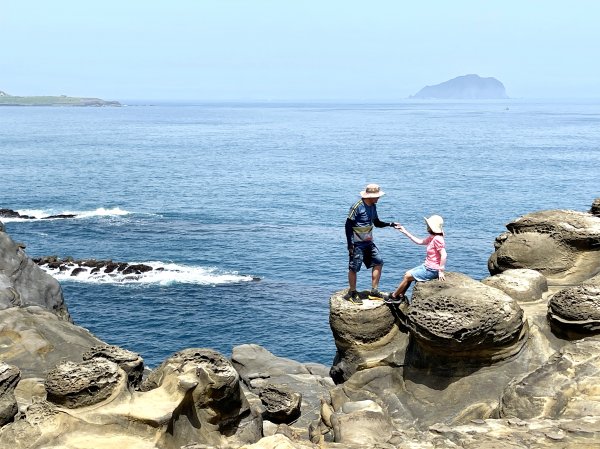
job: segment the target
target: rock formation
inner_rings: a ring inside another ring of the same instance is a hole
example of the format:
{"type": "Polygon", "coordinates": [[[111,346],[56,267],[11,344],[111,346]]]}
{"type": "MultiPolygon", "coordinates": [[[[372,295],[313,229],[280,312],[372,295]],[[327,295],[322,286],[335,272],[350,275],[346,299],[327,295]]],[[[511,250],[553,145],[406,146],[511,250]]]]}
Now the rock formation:
{"type": "Polygon", "coordinates": [[[486,99],[504,99],[508,98],[503,84],[495,78],[483,78],[473,74],[457,77],[439,84],[422,88],[420,91],[409,98],[424,99],[465,99],[469,100],[486,99]]]}
{"type": "Polygon", "coordinates": [[[480,282],[460,273],[447,273],[446,280],[416,283],[410,306],[367,300],[360,306],[343,300],[343,290],[330,297],[330,323],[337,350],[332,368],[281,358],[256,345],[235,346],[230,360],[209,348],[191,348],[178,351],[149,373],[138,354],[101,342],[57,312],[57,296],[47,295],[47,289],[20,282],[24,272],[41,285],[51,284],[26,257],[22,248],[0,231],[0,275],[4,276],[4,298],[13,290],[27,293],[27,302],[5,301],[0,317],[0,447],[15,449],[70,449],[123,447],[145,449],[331,449],[452,448],[595,448],[600,437],[600,305],[599,220],[592,205],[591,212],[547,211],[530,214],[508,225],[509,232],[499,237],[489,265],[492,276],[480,282]]]}

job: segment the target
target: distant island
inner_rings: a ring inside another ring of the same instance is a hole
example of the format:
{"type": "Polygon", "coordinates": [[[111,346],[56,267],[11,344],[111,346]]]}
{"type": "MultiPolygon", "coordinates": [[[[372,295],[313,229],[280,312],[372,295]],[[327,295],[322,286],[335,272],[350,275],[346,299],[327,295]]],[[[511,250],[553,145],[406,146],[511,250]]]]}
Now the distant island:
{"type": "Polygon", "coordinates": [[[97,98],[77,97],[70,97],[65,95],[55,96],[12,96],[0,90],[0,106],[61,106],[90,107],[88,106],[101,107],[107,106],[118,107],[122,105],[117,101],[108,101],[97,98]]]}
{"type": "Polygon", "coordinates": [[[436,85],[424,87],[414,95],[408,98],[421,99],[505,99],[509,98],[506,93],[504,85],[498,80],[492,77],[483,78],[475,74],[460,76],[436,85]]]}

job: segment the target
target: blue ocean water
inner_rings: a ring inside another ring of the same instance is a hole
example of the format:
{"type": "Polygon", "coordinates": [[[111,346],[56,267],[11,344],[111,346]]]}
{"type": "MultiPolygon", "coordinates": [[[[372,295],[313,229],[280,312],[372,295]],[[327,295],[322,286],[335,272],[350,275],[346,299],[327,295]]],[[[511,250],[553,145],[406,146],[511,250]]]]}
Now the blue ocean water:
{"type": "MultiPolygon", "coordinates": [[[[408,101],[396,104],[255,104],[131,105],[120,108],[0,108],[0,206],[39,217],[74,211],[80,218],[69,220],[5,220],[6,229],[15,240],[26,243],[29,257],[52,255],[151,263],[164,270],[138,280],[58,276],[73,320],[107,342],[141,353],[148,365],[155,366],[172,353],[187,347],[211,347],[229,356],[233,345],[259,343],[280,357],[330,364],[336,351],[328,324],[328,296],[347,285],[347,256],[343,226],[347,212],[367,182],[378,182],[386,193],[377,206],[381,220],[402,222],[414,234],[425,236],[423,217],[435,213],[446,219],[448,268],[480,279],[487,276],[487,260],[505,224],[523,214],[544,209],[588,210],[594,198],[600,196],[600,102],[506,100],[485,102],[436,102],[408,101]]],[[[374,235],[385,260],[381,289],[393,290],[406,270],[422,262],[425,251],[393,229],[377,229],[374,235]]],[[[370,273],[360,271],[359,289],[370,288],[370,273]]]]}

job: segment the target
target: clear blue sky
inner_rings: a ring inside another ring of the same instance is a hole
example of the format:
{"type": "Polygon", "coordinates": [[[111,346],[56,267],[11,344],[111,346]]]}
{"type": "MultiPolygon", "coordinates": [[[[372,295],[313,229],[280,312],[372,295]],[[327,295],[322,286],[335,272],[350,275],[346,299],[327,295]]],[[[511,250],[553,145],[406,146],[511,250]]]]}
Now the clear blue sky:
{"type": "Polygon", "coordinates": [[[0,39],[2,46],[0,89],[14,95],[52,95],[95,96],[110,99],[237,100],[371,100],[392,101],[405,98],[425,86],[470,73],[495,77],[505,84],[509,96],[532,98],[600,98],[600,0],[506,0],[368,1],[288,0],[75,0],[0,0],[0,39]]]}

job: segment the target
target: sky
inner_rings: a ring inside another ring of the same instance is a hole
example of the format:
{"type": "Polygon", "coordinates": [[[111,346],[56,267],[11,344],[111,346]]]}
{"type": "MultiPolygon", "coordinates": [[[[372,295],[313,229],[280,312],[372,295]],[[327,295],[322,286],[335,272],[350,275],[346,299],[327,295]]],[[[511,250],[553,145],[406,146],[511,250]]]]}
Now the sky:
{"type": "Polygon", "coordinates": [[[0,0],[0,41],[3,45],[0,66],[0,89],[12,95],[59,95],[100,97],[109,100],[264,101],[313,100],[366,101],[395,101],[407,98],[426,85],[437,84],[457,76],[472,74],[500,79],[511,98],[600,98],[600,0],[428,0],[414,1],[342,0],[75,0],[0,0]]]}

